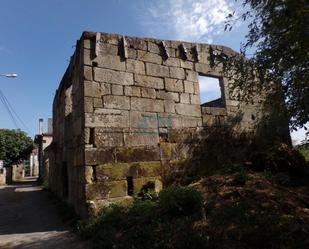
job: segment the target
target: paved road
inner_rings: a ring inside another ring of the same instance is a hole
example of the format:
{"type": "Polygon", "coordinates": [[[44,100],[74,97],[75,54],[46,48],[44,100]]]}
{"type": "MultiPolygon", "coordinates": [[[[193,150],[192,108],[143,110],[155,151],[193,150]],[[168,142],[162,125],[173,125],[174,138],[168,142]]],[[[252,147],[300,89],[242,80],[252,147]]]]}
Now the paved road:
{"type": "Polygon", "coordinates": [[[88,249],[85,243],[78,240],[68,229],[62,222],[53,203],[49,200],[46,192],[33,181],[26,181],[13,185],[4,187],[0,187],[0,249],[68,249],[72,248],[77,249],[88,249]]]}

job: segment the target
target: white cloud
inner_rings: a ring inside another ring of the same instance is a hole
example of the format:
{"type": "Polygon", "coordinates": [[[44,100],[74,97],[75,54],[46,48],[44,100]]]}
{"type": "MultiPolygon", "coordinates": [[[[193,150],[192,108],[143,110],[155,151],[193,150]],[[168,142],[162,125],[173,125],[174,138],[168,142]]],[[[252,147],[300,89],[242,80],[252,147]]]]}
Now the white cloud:
{"type": "Polygon", "coordinates": [[[143,22],[149,35],[155,35],[159,34],[165,36],[168,38],[182,40],[212,42],[212,37],[223,32],[224,28],[224,24],[227,15],[233,11],[233,5],[227,0],[163,0],[154,2],[147,6],[143,16],[143,22]]]}

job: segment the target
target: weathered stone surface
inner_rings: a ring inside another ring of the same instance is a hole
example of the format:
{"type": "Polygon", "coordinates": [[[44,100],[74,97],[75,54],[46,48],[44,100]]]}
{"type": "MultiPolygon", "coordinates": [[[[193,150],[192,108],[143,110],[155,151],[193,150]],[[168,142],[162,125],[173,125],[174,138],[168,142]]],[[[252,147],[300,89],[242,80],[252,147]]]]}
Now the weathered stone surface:
{"type": "Polygon", "coordinates": [[[102,108],[103,107],[103,103],[102,98],[94,98],[93,101],[93,107],[96,108],[102,108]]]}
{"type": "Polygon", "coordinates": [[[190,95],[187,93],[181,93],[180,96],[180,102],[186,104],[190,104],[190,95]]]}
{"type": "Polygon", "coordinates": [[[164,103],[164,111],[167,113],[175,113],[175,102],[172,100],[165,100],[164,103]]]}
{"type": "Polygon", "coordinates": [[[180,67],[181,63],[180,60],[181,62],[181,60],[177,58],[173,58],[171,57],[163,61],[163,65],[169,66],[172,67],[180,67]]]}
{"type": "Polygon", "coordinates": [[[158,89],[163,89],[164,87],[163,79],[155,77],[148,76],[135,74],[134,77],[135,85],[139,86],[143,86],[158,89]]]}
{"type": "Polygon", "coordinates": [[[101,88],[100,83],[96,82],[86,81],[84,83],[84,95],[87,97],[101,97],[101,88]]]}
{"type": "Polygon", "coordinates": [[[160,161],[148,161],[150,162],[128,163],[114,163],[103,165],[97,166],[96,169],[96,173],[98,181],[106,179],[113,181],[118,180],[126,180],[126,177],[130,176],[134,178],[133,182],[135,178],[144,177],[152,177],[157,175],[160,169],[161,165],[160,161]]]}
{"type": "Polygon", "coordinates": [[[210,66],[211,65],[209,65],[202,63],[196,63],[195,66],[195,70],[200,73],[206,74],[210,74],[212,70],[210,66]]]}
{"type": "Polygon", "coordinates": [[[155,76],[160,77],[169,77],[169,68],[165,66],[155,64],[151,63],[146,63],[146,71],[147,75],[155,76]]]}
{"type": "Polygon", "coordinates": [[[142,90],[142,97],[146,98],[150,98],[155,99],[156,97],[156,90],[152,88],[146,88],[144,87],[140,90],[142,90]]]}
{"type": "Polygon", "coordinates": [[[144,112],[131,111],[130,114],[130,128],[136,128],[148,130],[146,129],[154,129],[158,127],[157,115],[156,113],[144,112]]]}
{"type": "Polygon", "coordinates": [[[111,84],[112,90],[112,94],[115,95],[123,95],[124,93],[123,86],[121,85],[117,85],[113,84],[112,86],[111,84]]]}
{"type": "Polygon", "coordinates": [[[148,42],[148,51],[152,53],[159,54],[160,54],[160,50],[159,45],[153,42],[148,42]]]}
{"type": "Polygon", "coordinates": [[[191,69],[192,71],[194,64],[192,62],[188,61],[181,60],[180,63],[182,68],[189,69],[191,69]]]}
{"type": "Polygon", "coordinates": [[[152,129],[146,130],[142,129],[142,131],[137,130],[132,132],[124,133],[124,142],[126,146],[152,146],[158,144],[159,141],[158,132],[157,130],[150,130],[152,129]]]}
{"type": "Polygon", "coordinates": [[[170,76],[171,78],[180,79],[185,79],[185,73],[184,69],[176,67],[170,67],[170,76]]]}
{"type": "Polygon", "coordinates": [[[185,80],[184,83],[184,91],[187,93],[195,93],[194,88],[194,84],[196,84],[196,83],[188,81],[185,80]]]}
{"type": "Polygon", "coordinates": [[[162,127],[170,129],[175,129],[182,128],[182,117],[179,115],[167,113],[161,113],[163,114],[158,114],[158,119],[159,127],[162,127]]]}
{"type": "Polygon", "coordinates": [[[140,97],[141,95],[141,91],[140,87],[132,86],[125,86],[125,95],[128,96],[140,97]]]}
{"type": "Polygon", "coordinates": [[[143,98],[131,97],[131,109],[134,110],[140,111],[157,112],[164,112],[164,104],[162,100],[156,100],[143,98]]]}
{"type": "Polygon", "coordinates": [[[111,85],[106,83],[101,83],[101,95],[107,95],[111,94],[111,85]]]}
{"type": "Polygon", "coordinates": [[[146,51],[142,51],[138,50],[137,53],[137,59],[142,61],[147,62],[158,64],[162,64],[162,57],[160,55],[152,53],[146,51]]]}
{"type": "Polygon", "coordinates": [[[85,149],[85,154],[84,152],[85,160],[85,164],[88,165],[96,165],[114,162],[115,158],[114,157],[114,150],[113,148],[103,149],[99,149],[93,148],[91,149],[85,149]]]}
{"type": "Polygon", "coordinates": [[[155,161],[160,160],[160,154],[158,146],[154,146],[134,147],[118,147],[116,150],[116,158],[117,162],[132,162],[151,161],[155,161]]]}
{"type": "Polygon", "coordinates": [[[127,59],[126,62],[126,66],[127,72],[130,72],[140,74],[145,74],[145,67],[144,62],[137,60],[127,59]]]}
{"type": "Polygon", "coordinates": [[[159,90],[158,92],[157,90],[157,99],[170,100],[172,100],[176,102],[179,102],[179,93],[175,92],[168,92],[163,90],[159,90]]]}
{"type": "Polygon", "coordinates": [[[198,82],[198,73],[194,71],[190,70],[186,70],[186,80],[194,82],[198,82]]]}
{"type": "Polygon", "coordinates": [[[94,80],[96,81],[110,83],[114,84],[129,85],[133,85],[133,73],[121,72],[106,69],[98,68],[94,68],[94,80]]]}
{"type": "Polygon", "coordinates": [[[201,104],[200,101],[200,96],[198,95],[190,94],[190,103],[196,105],[200,105],[201,104]]]}
{"type": "Polygon", "coordinates": [[[120,56],[109,55],[105,55],[103,56],[99,56],[94,60],[97,62],[97,66],[100,67],[108,69],[118,70],[121,71],[125,71],[126,67],[125,65],[125,61],[122,61],[120,57],[120,56]]]}
{"type": "Polygon", "coordinates": [[[92,67],[84,66],[84,79],[90,81],[94,80],[93,79],[92,74],[92,67]]]}
{"type": "Polygon", "coordinates": [[[168,91],[179,92],[183,92],[184,88],[183,87],[183,81],[178,79],[165,78],[165,89],[168,91]]]}
{"type": "Polygon", "coordinates": [[[105,108],[116,109],[125,110],[129,110],[130,108],[130,98],[125,96],[120,96],[106,95],[108,96],[103,96],[103,100],[104,106],[105,108]]]}
{"type": "Polygon", "coordinates": [[[108,109],[103,109],[99,108],[94,112],[96,113],[85,113],[85,126],[88,127],[105,127],[124,128],[128,128],[129,126],[129,115],[128,111],[124,111],[108,109]],[[100,112],[103,111],[105,112],[100,112]]]}
{"type": "Polygon", "coordinates": [[[85,97],[84,100],[84,112],[89,112],[89,113],[93,112],[93,98],[91,97],[85,97]]]}
{"type": "Polygon", "coordinates": [[[99,148],[101,147],[120,146],[124,145],[123,144],[123,133],[121,132],[106,132],[104,129],[100,128],[95,128],[94,139],[94,143],[95,147],[99,148]]]}
{"type": "Polygon", "coordinates": [[[201,116],[201,107],[198,105],[193,105],[178,103],[180,104],[176,104],[176,113],[181,115],[190,116],[194,116],[198,117],[201,116]]]}

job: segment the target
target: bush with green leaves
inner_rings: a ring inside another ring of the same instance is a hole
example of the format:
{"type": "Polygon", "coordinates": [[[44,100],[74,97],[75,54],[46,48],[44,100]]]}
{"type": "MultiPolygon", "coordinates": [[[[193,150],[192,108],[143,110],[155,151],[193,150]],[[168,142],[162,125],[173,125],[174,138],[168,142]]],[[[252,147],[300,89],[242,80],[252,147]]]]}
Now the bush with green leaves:
{"type": "Polygon", "coordinates": [[[201,218],[202,202],[201,194],[195,190],[187,187],[173,186],[164,190],[160,193],[158,198],[152,199],[144,199],[138,198],[129,206],[113,205],[103,208],[98,216],[86,221],[79,223],[77,227],[78,233],[84,238],[92,240],[94,248],[117,248],[121,249],[136,248],[134,249],[150,248],[154,249],[158,248],[175,248],[179,249],[192,248],[200,248],[205,245],[206,239],[194,232],[193,225],[195,221],[201,218]]]}

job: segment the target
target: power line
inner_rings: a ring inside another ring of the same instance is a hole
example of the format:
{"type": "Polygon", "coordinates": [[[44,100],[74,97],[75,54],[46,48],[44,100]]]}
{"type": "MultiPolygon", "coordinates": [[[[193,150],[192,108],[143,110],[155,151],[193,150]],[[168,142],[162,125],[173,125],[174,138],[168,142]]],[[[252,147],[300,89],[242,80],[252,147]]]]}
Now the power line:
{"type": "Polygon", "coordinates": [[[5,106],[5,107],[12,119],[14,123],[17,127],[18,129],[18,122],[16,121],[18,120],[21,125],[31,134],[31,132],[29,128],[27,127],[23,121],[16,112],[4,94],[0,89],[0,94],[2,101],[2,102],[5,106]],[[14,116],[15,114],[15,118],[14,116]],[[17,117],[17,120],[16,119],[17,117]]]}
{"type": "Polygon", "coordinates": [[[2,102],[10,117],[16,128],[17,129],[19,128],[18,124],[12,113],[9,108],[4,98],[3,97],[1,90],[0,91],[0,96],[1,102],[2,102]]]}

